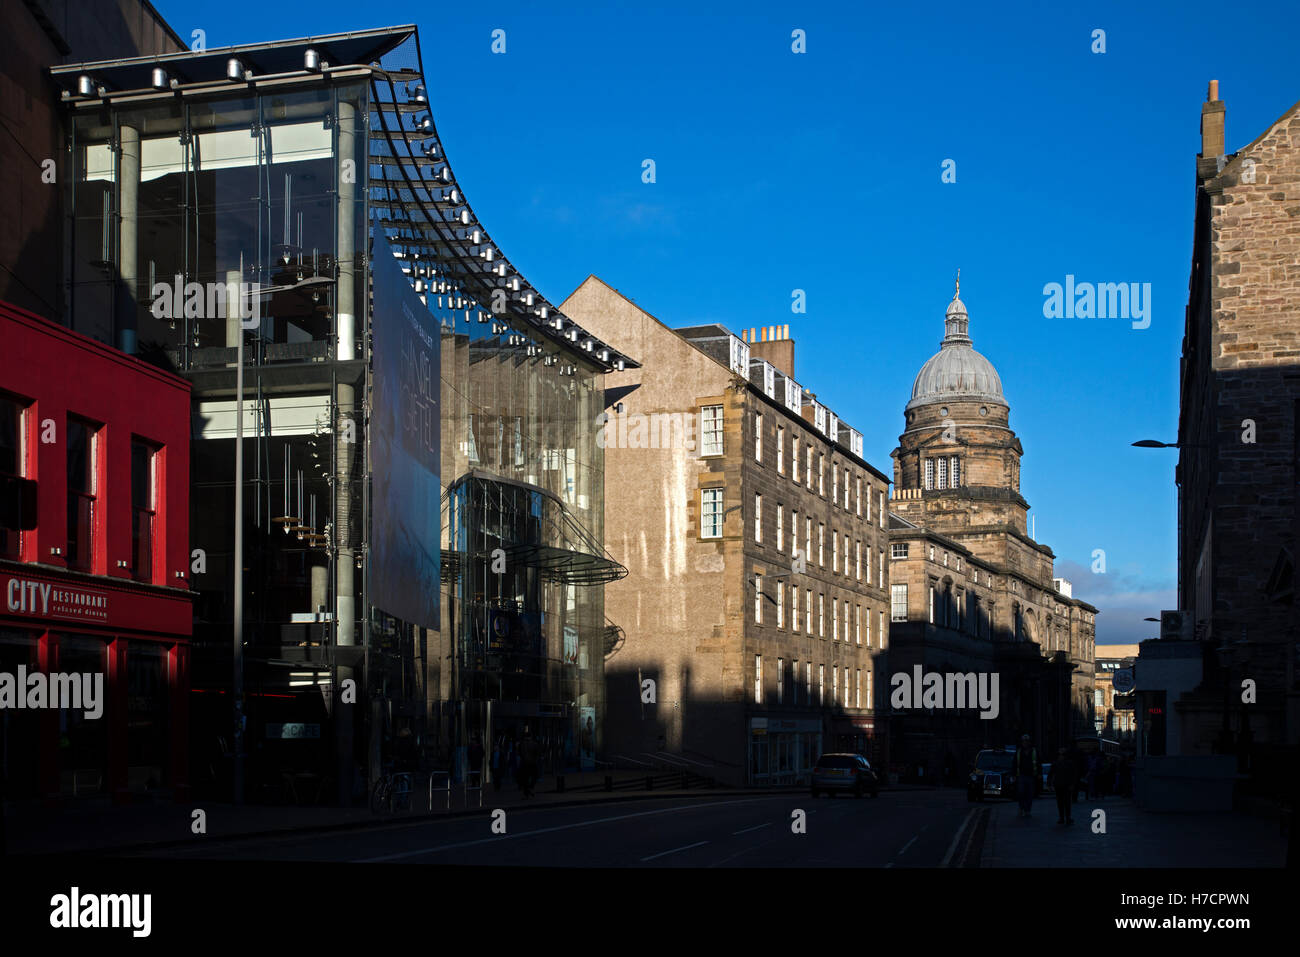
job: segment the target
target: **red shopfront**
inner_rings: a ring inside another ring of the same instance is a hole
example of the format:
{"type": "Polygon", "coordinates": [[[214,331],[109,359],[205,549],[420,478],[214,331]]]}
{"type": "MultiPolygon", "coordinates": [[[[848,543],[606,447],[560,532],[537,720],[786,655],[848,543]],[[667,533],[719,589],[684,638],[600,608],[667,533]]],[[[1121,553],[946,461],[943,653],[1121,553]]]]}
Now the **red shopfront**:
{"type": "Polygon", "coordinates": [[[188,516],[190,391],[184,379],[4,303],[0,303],[0,538],[0,748],[7,801],[110,798],[118,804],[157,797],[184,799],[189,790],[188,743],[192,594],[189,588],[188,516]],[[33,694],[16,701],[17,677],[49,689],[78,675],[98,689],[97,717],[89,709],[42,702],[33,694]]]}
{"type": "Polygon", "coordinates": [[[183,797],[188,790],[187,745],[189,644],[176,638],[190,630],[191,608],[188,596],[149,592],[136,586],[0,561],[0,672],[53,675],[103,674],[99,718],[87,717],[87,708],[7,708],[5,714],[7,798],[69,799],[108,796],[119,803],[154,794],[183,797]]]}

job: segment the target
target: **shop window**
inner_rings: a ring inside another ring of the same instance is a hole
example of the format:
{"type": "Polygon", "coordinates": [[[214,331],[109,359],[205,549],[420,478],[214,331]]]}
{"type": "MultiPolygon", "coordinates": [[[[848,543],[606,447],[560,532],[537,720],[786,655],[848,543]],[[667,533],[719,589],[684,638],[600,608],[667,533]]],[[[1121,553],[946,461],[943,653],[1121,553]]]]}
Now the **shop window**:
{"type": "MultiPolygon", "coordinates": [[[[30,799],[39,796],[39,777],[40,722],[43,714],[40,710],[23,708],[0,708],[0,730],[4,743],[4,763],[0,770],[4,774],[6,798],[12,800],[30,799]]],[[[0,629],[0,671],[10,675],[17,675],[19,667],[24,667],[29,675],[39,670],[38,647],[38,633],[19,630],[0,629]]]]}
{"type": "MultiPolygon", "coordinates": [[[[65,796],[82,797],[105,793],[108,789],[107,770],[109,720],[106,701],[101,701],[104,712],[98,719],[89,719],[85,709],[59,709],[58,758],[60,778],[60,793],[65,796]]],[[[102,640],[63,634],[57,636],[59,651],[59,671],[66,674],[88,674],[102,676],[103,695],[107,698],[109,691],[106,670],[107,647],[102,640]]]]}
{"type": "Polygon", "coordinates": [[[142,793],[158,790],[167,783],[169,764],[169,693],[167,675],[167,648],[141,642],[131,642],[127,656],[128,712],[127,767],[127,790],[142,793]]]}

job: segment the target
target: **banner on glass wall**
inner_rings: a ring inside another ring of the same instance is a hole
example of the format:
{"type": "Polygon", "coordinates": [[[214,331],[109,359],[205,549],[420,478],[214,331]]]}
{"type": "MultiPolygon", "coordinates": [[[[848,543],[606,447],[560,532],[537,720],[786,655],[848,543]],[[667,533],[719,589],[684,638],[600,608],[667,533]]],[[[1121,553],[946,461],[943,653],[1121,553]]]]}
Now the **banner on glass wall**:
{"type": "Polygon", "coordinates": [[[373,404],[370,433],[373,479],[371,523],[370,600],[377,608],[409,623],[432,628],[439,627],[440,502],[439,481],[440,434],[440,326],[411,287],[385,238],[379,233],[372,239],[373,287],[373,404]]]}

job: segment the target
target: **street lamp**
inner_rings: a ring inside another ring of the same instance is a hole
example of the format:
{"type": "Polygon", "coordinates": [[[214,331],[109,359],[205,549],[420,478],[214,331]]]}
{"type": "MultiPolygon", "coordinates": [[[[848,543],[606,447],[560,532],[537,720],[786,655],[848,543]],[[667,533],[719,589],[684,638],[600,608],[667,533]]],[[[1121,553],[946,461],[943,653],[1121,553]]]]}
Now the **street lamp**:
{"type": "Polygon", "coordinates": [[[1198,448],[1202,449],[1210,447],[1206,444],[1202,443],[1166,443],[1151,439],[1145,439],[1131,443],[1132,447],[1147,448],[1198,448]]]}

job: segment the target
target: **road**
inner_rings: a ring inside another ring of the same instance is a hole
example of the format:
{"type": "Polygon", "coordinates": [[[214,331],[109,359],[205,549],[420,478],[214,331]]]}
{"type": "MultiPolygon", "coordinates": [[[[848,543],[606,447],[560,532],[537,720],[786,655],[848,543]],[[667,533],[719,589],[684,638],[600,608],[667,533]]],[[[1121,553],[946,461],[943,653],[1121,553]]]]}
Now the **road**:
{"type": "Polygon", "coordinates": [[[174,859],[398,862],[446,865],[609,867],[915,867],[962,866],[978,860],[981,805],[968,804],[961,790],[883,791],[878,799],[843,797],[813,799],[805,794],[688,796],[557,807],[516,808],[503,812],[505,833],[493,833],[494,813],[486,807],[482,815],[428,820],[355,830],[222,841],[197,839],[193,845],[151,851],[149,856],[174,859]],[[805,813],[803,828],[795,828],[799,810],[805,813]]]}

